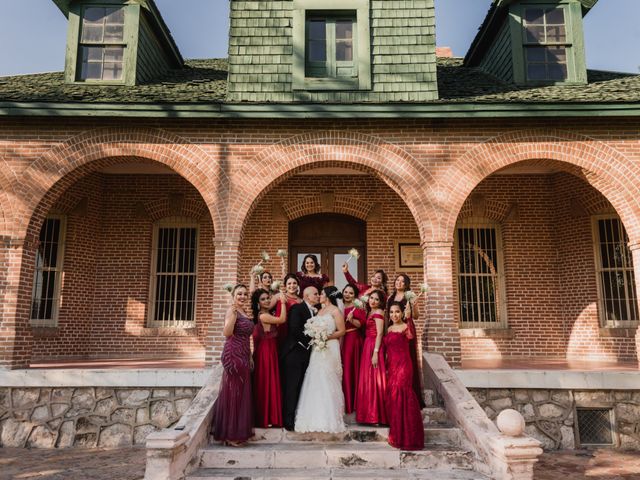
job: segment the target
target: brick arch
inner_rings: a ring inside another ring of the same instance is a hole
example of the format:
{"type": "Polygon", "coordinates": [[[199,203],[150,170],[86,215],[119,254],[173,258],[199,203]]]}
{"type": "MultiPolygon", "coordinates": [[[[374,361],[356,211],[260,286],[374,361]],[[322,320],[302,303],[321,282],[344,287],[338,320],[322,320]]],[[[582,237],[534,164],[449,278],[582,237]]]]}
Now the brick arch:
{"type": "Polygon", "coordinates": [[[560,130],[540,130],[515,131],[498,136],[476,147],[457,159],[446,169],[440,173],[437,180],[440,187],[440,198],[448,198],[447,204],[438,206],[440,210],[446,212],[433,233],[438,239],[452,239],[457,218],[465,202],[477,185],[486,177],[501,169],[520,162],[533,161],[543,164],[547,162],[555,167],[582,178],[604,196],[613,206],[626,226],[631,240],[637,242],[640,238],[640,222],[635,221],[637,211],[640,211],[640,168],[635,165],[620,152],[602,142],[594,140],[588,137],[560,130]],[[450,185],[447,179],[456,178],[456,188],[445,191],[444,185],[450,185]]]}
{"type": "Polygon", "coordinates": [[[12,171],[10,167],[4,158],[0,155],[0,237],[11,237],[15,216],[15,206],[16,194],[11,175],[12,171]]]}
{"type": "Polygon", "coordinates": [[[419,229],[422,239],[425,213],[429,211],[431,195],[424,195],[424,191],[430,191],[433,181],[430,172],[409,154],[397,146],[386,142],[380,138],[355,132],[341,131],[319,131],[298,135],[268,147],[257,155],[245,168],[246,178],[250,179],[242,192],[238,192],[232,203],[232,209],[236,214],[228,231],[240,239],[249,218],[259,202],[274,186],[292,176],[313,168],[338,167],[347,167],[372,174],[379,178],[401,197],[409,209],[419,229]]]}
{"type": "Polygon", "coordinates": [[[348,195],[335,194],[335,202],[332,208],[325,208],[322,204],[320,197],[313,197],[297,198],[288,205],[282,205],[289,221],[295,220],[305,216],[322,213],[334,213],[348,215],[366,221],[367,217],[373,206],[373,204],[352,199],[348,195]]]}
{"type": "Polygon", "coordinates": [[[20,180],[20,195],[23,200],[20,215],[16,214],[15,218],[30,219],[28,223],[24,222],[16,227],[21,234],[26,236],[32,234],[33,225],[39,225],[55,200],[71,185],[90,172],[108,165],[127,162],[131,160],[160,163],[170,168],[193,185],[203,198],[209,210],[216,231],[225,223],[226,211],[218,203],[218,190],[229,181],[219,167],[219,162],[209,158],[209,154],[198,146],[181,137],[159,129],[110,127],[87,131],[72,138],[47,152],[28,166],[20,180]]]}

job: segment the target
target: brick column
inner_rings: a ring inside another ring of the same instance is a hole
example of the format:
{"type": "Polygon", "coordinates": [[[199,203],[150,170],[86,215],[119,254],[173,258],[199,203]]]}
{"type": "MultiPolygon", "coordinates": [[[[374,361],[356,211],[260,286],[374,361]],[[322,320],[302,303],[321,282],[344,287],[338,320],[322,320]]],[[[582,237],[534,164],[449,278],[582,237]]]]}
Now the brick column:
{"type": "Polygon", "coordinates": [[[0,237],[0,368],[23,368],[28,367],[31,359],[32,337],[29,323],[30,289],[34,266],[35,252],[26,257],[32,260],[23,262],[24,251],[28,248],[23,239],[16,239],[8,237],[0,237]]]}
{"type": "Polygon", "coordinates": [[[424,259],[424,269],[427,283],[429,290],[427,294],[426,309],[426,327],[423,336],[423,351],[442,354],[452,367],[460,366],[461,360],[461,353],[459,329],[455,319],[455,307],[456,303],[454,297],[452,263],[453,241],[430,241],[422,244],[424,259]]]}
{"type": "MultiPolygon", "coordinates": [[[[634,269],[634,275],[636,290],[636,299],[640,299],[640,242],[630,242],[628,246],[631,251],[634,269]]],[[[636,357],[640,364],[640,325],[636,330],[635,338],[636,352],[636,357]]]]}
{"type": "Polygon", "coordinates": [[[220,361],[220,357],[225,339],[222,333],[225,314],[230,304],[230,296],[223,286],[227,284],[236,284],[238,280],[239,252],[239,241],[235,239],[215,239],[214,295],[213,296],[214,303],[212,315],[212,320],[209,326],[205,343],[206,351],[205,362],[208,367],[216,364],[220,361]]]}

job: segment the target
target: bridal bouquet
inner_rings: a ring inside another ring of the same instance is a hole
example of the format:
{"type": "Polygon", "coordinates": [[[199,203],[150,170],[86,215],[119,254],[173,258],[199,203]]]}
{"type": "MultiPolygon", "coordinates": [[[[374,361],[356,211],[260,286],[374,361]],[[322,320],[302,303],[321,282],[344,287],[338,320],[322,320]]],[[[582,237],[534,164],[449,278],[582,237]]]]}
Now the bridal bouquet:
{"type": "Polygon", "coordinates": [[[322,351],[326,349],[329,334],[326,323],[317,317],[311,317],[305,324],[304,334],[312,338],[308,345],[312,346],[317,351],[322,351]]]}

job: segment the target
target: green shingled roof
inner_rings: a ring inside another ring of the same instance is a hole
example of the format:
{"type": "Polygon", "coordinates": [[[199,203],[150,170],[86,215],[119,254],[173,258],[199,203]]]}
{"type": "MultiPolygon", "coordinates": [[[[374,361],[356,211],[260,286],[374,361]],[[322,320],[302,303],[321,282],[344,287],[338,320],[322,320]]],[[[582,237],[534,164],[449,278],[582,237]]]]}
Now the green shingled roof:
{"type": "MultiPolygon", "coordinates": [[[[187,60],[184,69],[172,70],[156,80],[142,85],[132,86],[106,86],[75,84],[65,84],[62,72],[6,77],[0,77],[0,102],[40,103],[44,102],[64,103],[163,104],[207,104],[224,102],[227,84],[227,61],[223,59],[187,60]]],[[[640,102],[640,75],[595,71],[589,71],[589,84],[576,86],[516,86],[505,83],[473,67],[464,67],[460,58],[438,58],[438,84],[440,99],[429,103],[457,103],[461,102],[489,104],[494,103],[629,103],[640,102]]]]}

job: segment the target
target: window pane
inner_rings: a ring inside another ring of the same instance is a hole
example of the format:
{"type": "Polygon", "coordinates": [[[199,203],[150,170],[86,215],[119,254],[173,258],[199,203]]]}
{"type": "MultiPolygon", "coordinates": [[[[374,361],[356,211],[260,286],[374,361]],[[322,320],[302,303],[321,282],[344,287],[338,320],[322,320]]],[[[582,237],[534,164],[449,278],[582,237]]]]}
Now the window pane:
{"type": "Polygon", "coordinates": [[[124,8],[105,8],[106,17],[105,22],[109,25],[115,25],[113,24],[124,25],[124,8]]]}
{"type": "Polygon", "coordinates": [[[561,7],[547,10],[546,15],[546,23],[549,24],[561,25],[565,23],[564,16],[564,11],[561,7]]]}
{"type": "Polygon", "coordinates": [[[326,62],[326,42],[310,41],[307,48],[308,54],[308,60],[311,62],[326,62]]]}
{"type": "Polygon", "coordinates": [[[317,19],[313,19],[308,22],[308,30],[307,35],[310,40],[326,40],[326,24],[325,20],[317,19]]]}
{"type": "Polygon", "coordinates": [[[352,39],[353,33],[353,24],[351,20],[346,21],[336,21],[336,39],[340,40],[341,39],[348,39],[348,40],[352,39]]]}
{"type": "Polygon", "coordinates": [[[105,63],[103,71],[103,80],[120,80],[122,77],[122,63],[105,63]]]}
{"type": "Polygon", "coordinates": [[[122,47],[110,47],[104,49],[104,62],[122,62],[123,58],[124,48],[122,47]]]}
{"type": "Polygon", "coordinates": [[[337,42],[336,47],[336,61],[353,61],[353,49],[351,41],[347,42],[342,40],[341,42],[337,42]]]}
{"type": "Polygon", "coordinates": [[[546,30],[546,43],[561,43],[566,42],[566,31],[564,26],[549,26],[546,30]]]}
{"type": "Polygon", "coordinates": [[[84,25],[82,31],[82,41],[90,43],[99,43],[103,41],[103,35],[104,29],[102,24],[94,25],[93,23],[88,25],[84,25]]]}
{"type": "Polygon", "coordinates": [[[525,30],[526,32],[526,41],[534,43],[544,43],[545,39],[545,30],[543,26],[527,26],[525,30]]]}
{"type": "Polygon", "coordinates": [[[98,23],[102,24],[105,16],[105,8],[101,7],[90,7],[84,9],[83,22],[86,23],[98,23]]]}
{"type": "Polygon", "coordinates": [[[547,57],[551,63],[566,63],[566,49],[563,47],[549,47],[547,50],[547,57]]]}
{"type": "Polygon", "coordinates": [[[547,78],[546,73],[546,69],[544,64],[529,64],[527,67],[527,76],[529,80],[546,80],[547,78]]]}
{"type": "Polygon", "coordinates": [[[105,27],[104,40],[105,43],[109,43],[122,42],[124,37],[124,27],[121,25],[109,25],[105,27]]]}
{"type": "Polygon", "coordinates": [[[526,8],[525,11],[524,17],[526,24],[543,24],[544,18],[544,10],[540,8],[526,8]]]}
{"type": "Polygon", "coordinates": [[[566,65],[562,64],[550,64],[548,67],[548,80],[554,80],[559,81],[567,79],[567,69],[566,65]]]}
{"type": "Polygon", "coordinates": [[[81,47],[81,51],[83,62],[87,62],[91,61],[96,62],[102,62],[103,48],[101,47],[81,47]]]}

